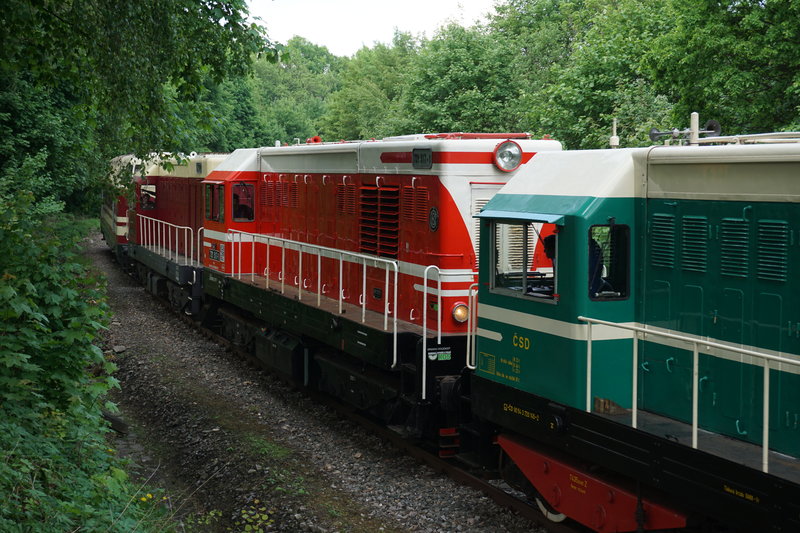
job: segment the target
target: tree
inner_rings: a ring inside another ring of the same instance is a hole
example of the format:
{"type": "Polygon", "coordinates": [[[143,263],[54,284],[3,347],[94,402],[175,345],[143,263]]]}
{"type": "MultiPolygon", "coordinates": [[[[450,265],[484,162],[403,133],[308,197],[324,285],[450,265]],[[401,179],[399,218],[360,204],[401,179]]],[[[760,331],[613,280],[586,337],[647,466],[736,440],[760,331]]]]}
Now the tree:
{"type": "Polygon", "coordinates": [[[261,144],[270,145],[275,141],[291,142],[296,138],[302,140],[324,133],[323,118],[327,109],[327,99],[338,88],[340,71],[345,60],[330,53],[327,48],[316,45],[301,37],[293,37],[280,51],[278,62],[258,61],[255,65],[253,104],[264,132],[261,144]]]}
{"type": "Polygon", "coordinates": [[[476,26],[469,29],[453,24],[441,29],[434,39],[425,43],[412,64],[401,108],[401,130],[425,132],[460,131],[499,131],[507,129],[515,122],[509,110],[518,92],[515,84],[517,80],[508,66],[507,56],[493,34],[486,29],[476,26]]]}
{"type": "Polygon", "coordinates": [[[655,36],[644,63],[656,89],[668,95],[676,102],[674,120],[685,122],[690,111],[699,111],[703,116],[720,120],[724,130],[733,133],[753,133],[797,128],[800,124],[800,55],[797,48],[800,37],[800,3],[790,0],[732,0],[717,2],[680,2],[672,0],[666,2],[670,19],[675,20],[671,30],[655,36]]]}
{"type": "Polygon", "coordinates": [[[181,128],[180,107],[196,99],[206,78],[218,84],[228,74],[242,74],[250,68],[251,55],[271,51],[261,29],[248,21],[244,0],[203,0],[143,1],[81,0],[60,3],[53,0],[8,0],[0,14],[0,43],[0,128],[11,133],[0,154],[1,197],[11,188],[27,186],[16,179],[18,169],[35,163],[48,174],[45,180],[55,183],[56,200],[72,201],[78,192],[88,189],[106,169],[97,164],[123,152],[147,153],[155,149],[181,150],[193,135],[181,128]],[[39,123],[42,118],[54,129],[23,130],[24,122],[39,123]],[[27,95],[32,87],[35,101],[27,102],[27,95]]]}
{"type": "Polygon", "coordinates": [[[612,3],[602,2],[586,2],[580,17],[582,31],[572,32],[568,41],[573,49],[569,57],[559,56],[559,62],[546,73],[547,82],[534,87],[525,99],[528,110],[526,116],[531,132],[548,133],[565,142],[568,148],[607,148],[613,119],[617,117],[623,147],[650,144],[647,133],[652,126],[669,120],[673,105],[665,95],[658,92],[648,74],[641,66],[641,59],[649,52],[654,38],[669,30],[670,22],[668,11],[659,0],[618,0],[612,3]]]}
{"type": "Polygon", "coordinates": [[[330,96],[327,114],[324,119],[325,134],[335,139],[356,139],[375,138],[402,133],[398,128],[401,98],[406,86],[406,75],[419,49],[419,42],[409,34],[397,32],[394,37],[392,45],[378,44],[371,48],[364,47],[357,52],[352,60],[348,61],[342,71],[340,89],[330,96]]]}

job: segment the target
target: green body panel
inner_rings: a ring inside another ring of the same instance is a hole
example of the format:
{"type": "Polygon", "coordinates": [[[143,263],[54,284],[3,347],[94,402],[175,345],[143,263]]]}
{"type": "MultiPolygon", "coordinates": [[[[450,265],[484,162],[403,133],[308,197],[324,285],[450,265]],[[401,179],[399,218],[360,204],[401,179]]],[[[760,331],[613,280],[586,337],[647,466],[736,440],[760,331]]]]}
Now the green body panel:
{"type": "MultiPolygon", "coordinates": [[[[800,264],[800,249],[794,241],[800,217],[796,204],[678,199],[649,200],[645,223],[654,237],[642,261],[644,268],[643,315],[638,320],[646,324],[741,346],[800,355],[798,296],[800,292],[800,278],[793,276],[790,266],[800,264]]],[[[702,356],[700,360],[699,423],[702,428],[758,443],[762,440],[763,394],[763,370],[760,363],[741,362],[740,356],[730,354],[724,359],[702,356]]],[[[640,399],[642,408],[691,423],[692,354],[690,349],[648,342],[641,344],[640,399]]],[[[770,397],[770,444],[773,449],[800,456],[800,396],[800,376],[787,365],[780,371],[772,370],[770,397]]]]}
{"type": "MultiPolygon", "coordinates": [[[[586,407],[586,341],[578,326],[578,315],[618,322],[636,323],[747,347],[800,355],[800,277],[792,275],[791,265],[800,264],[800,213],[794,203],[674,199],[561,198],[499,194],[491,204],[493,214],[501,211],[564,214],[559,234],[558,302],[498,294],[488,290],[489,277],[486,268],[481,268],[480,307],[479,329],[491,333],[478,332],[477,375],[578,408],[586,407]],[[631,226],[631,297],[623,301],[591,301],[584,292],[587,264],[585,241],[590,225],[607,223],[608,217],[631,226]],[[515,338],[531,345],[527,351],[515,344],[515,338]],[[671,234],[665,235],[665,220],[672,224],[671,234]]],[[[699,424],[701,428],[760,444],[763,425],[763,370],[760,363],[731,354],[723,359],[700,353],[699,424]]],[[[692,351],[685,345],[673,345],[653,338],[639,342],[638,407],[691,424],[692,380],[692,351]]],[[[792,455],[800,455],[800,371],[793,367],[772,365],[770,399],[770,447],[792,455]]],[[[592,400],[607,399],[626,408],[631,406],[631,339],[593,341],[592,400]]],[[[490,240],[482,239],[482,258],[490,255],[490,240]]],[[[489,221],[482,220],[482,232],[489,221]]]]}
{"type": "MultiPolygon", "coordinates": [[[[588,234],[590,226],[609,224],[609,217],[615,217],[616,223],[630,226],[632,250],[637,248],[634,222],[640,202],[630,198],[607,199],[510,195],[507,199],[498,194],[492,201],[492,211],[501,205],[511,211],[553,212],[553,206],[569,207],[570,211],[559,231],[557,301],[545,301],[522,296],[510,296],[488,290],[489,276],[487,268],[481,268],[476,372],[479,376],[578,408],[586,407],[586,374],[587,346],[584,327],[576,318],[581,315],[617,322],[632,322],[635,312],[634,298],[610,301],[592,301],[588,294],[588,234]]],[[[625,408],[632,405],[632,339],[594,340],[592,347],[592,401],[608,400],[625,408]]],[[[490,257],[490,239],[481,239],[481,257],[490,257]]],[[[636,273],[632,270],[630,280],[632,291],[637,279],[636,273]]],[[[482,220],[481,231],[485,233],[488,222],[482,220]]]]}

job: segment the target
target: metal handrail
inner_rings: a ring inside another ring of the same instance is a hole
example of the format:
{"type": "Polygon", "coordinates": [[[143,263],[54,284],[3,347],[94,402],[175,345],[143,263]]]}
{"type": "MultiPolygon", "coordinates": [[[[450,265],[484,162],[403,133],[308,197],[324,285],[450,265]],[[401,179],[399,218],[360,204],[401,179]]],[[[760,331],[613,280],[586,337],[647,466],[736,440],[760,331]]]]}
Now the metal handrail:
{"type": "MultiPolygon", "coordinates": [[[[699,420],[699,345],[723,350],[753,357],[763,361],[763,419],[762,442],[762,471],[767,473],[769,464],[769,425],[770,361],[788,364],[800,367],[800,360],[764,353],[689,336],[648,329],[644,327],[633,326],[580,316],[578,320],[587,323],[587,388],[586,411],[591,413],[591,369],[592,347],[592,324],[608,326],[635,332],[633,346],[632,427],[636,428],[638,406],[637,402],[638,384],[638,346],[639,334],[652,335],[692,344],[693,354],[692,391],[692,448],[697,448],[699,420]]],[[[706,354],[713,357],[720,357],[713,354],[706,354]]]]}
{"type": "MultiPolygon", "coordinates": [[[[255,244],[266,244],[265,288],[269,288],[270,276],[270,252],[272,245],[281,248],[281,270],[278,275],[281,282],[280,293],[285,294],[286,267],[285,262],[287,249],[296,250],[299,255],[298,267],[299,271],[297,280],[298,300],[302,300],[304,285],[302,274],[302,258],[304,254],[317,255],[318,270],[321,269],[322,256],[339,261],[339,274],[338,283],[339,291],[338,300],[339,314],[343,312],[343,279],[343,265],[344,261],[362,264],[361,296],[360,303],[362,310],[361,322],[366,322],[366,297],[365,293],[367,268],[370,262],[374,268],[385,268],[385,292],[387,296],[384,308],[384,331],[389,331],[389,315],[392,314],[393,348],[393,368],[397,366],[398,359],[397,346],[398,341],[397,320],[397,312],[392,313],[388,296],[390,281],[390,269],[393,273],[394,287],[392,299],[397,310],[399,266],[397,261],[288,239],[261,234],[256,234],[239,230],[228,230],[232,236],[231,241],[234,246],[237,241],[234,235],[238,235],[238,263],[234,264],[235,254],[231,253],[231,276],[237,276],[241,279],[241,247],[243,235],[251,237],[250,242],[254,248],[251,257],[253,265],[251,272],[251,279],[255,279],[255,244]]],[[[321,305],[321,276],[317,278],[317,305],[321,305]]]]}
{"type": "Polygon", "coordinates": [[[466,367],[471,370],[477,369],[476,358],[477,317],[477,307],[478,283],[472,283],[468,290],[468,309],[469,311],[467,323],[467,344],[466,367]]]}
{"type": "Polygon", "coordinates": [[[428,297],[427,284],[429,271],[436,270],[437,294],[437,304],[438,326],[437,344],[441,345],[441,319],[442,315],[441,296],[441,272],[437,265],[430,265],[425,268],[423,278],[423,314],[422,323],[423,333],[422,337],[423,343],[422,347],[421,368],[422,373],[421,394],[421,399],[426,400],[427,355],[427,315],[428,305],[427,301],[428,297]]]}
{"type": "Polygon", "coordinates": [[[141,246],[154,246],[159,254],[177,262],[182,265],[189,265],[194,256],[194,230],[187,226],[180,226],[138,213],[137,217],[138,225],[138,236],[141,246]],[[181,256],[178,251],[182,241],[188,247],[189,254],[183,255],[183,262],[179,262],[181,256]],[[175,242],[173,247],[173,234],[175,242]]]}
{"type": "Polygon", "coordinates": [[[204,227],[197,228],[197,256],[196,260],[198,265],[202,265],[202,241],[204,234],[204,227]]]}

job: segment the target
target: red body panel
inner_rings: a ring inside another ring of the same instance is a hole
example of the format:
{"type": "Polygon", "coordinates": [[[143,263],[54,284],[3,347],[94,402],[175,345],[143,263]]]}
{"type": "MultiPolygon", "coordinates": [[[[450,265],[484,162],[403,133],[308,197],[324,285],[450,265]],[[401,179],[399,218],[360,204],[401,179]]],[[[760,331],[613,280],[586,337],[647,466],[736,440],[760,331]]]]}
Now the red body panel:
{"type": "MultiPolygon", "coordinates": [[[[627,532],[640,530],[637,521],[638,500],[636,494],[532,449],[508,435],[499,435],[498,443],[525,475],[551,507],[599,533],[614,532],[627,532]]],[[[656,530],[686,527],[686,516],[643,498],[643,530],[656,530]]]]}
{"type": "MultiPolygon", "coordinates": [[[[467,324],[457,322],[450,313],[457,303],[468,304],[470,286],[476,282],[472,215],[489,188],[499,189],[511,176],[493,166],[493,153],[498,141],[480,136],[467,139],[428,140],[420,135],[380,141],[237,150],[204,181],[212,188],[224,184],[225,220],[205,220],[203,264],[218,272],[234,275],[269,275],[270,283],[283,284],[367,308],[382,314],[387,310],[399,320],[421,326],[427,306],[427,329],[438,329],[438,314],[442,316],[442,333],[465,333],[467,324]],[[237,222],[231,217],[233,188],[251,184],[255,189],[254,222],[237,222]],[[299,245],[289,243],[284,251],[277,238],[309,245],[300,253],[299,245]],[[276,238],[267,251],[267,237],[276,238]],[[398,270],[398,280],[395,288],[395,266],[398,270]],[[312,250],[314,245],[328,250],[312,250]]],[[[561,148],[552,141],[526,141],[523,164],[539,150],[561,148]]]]}

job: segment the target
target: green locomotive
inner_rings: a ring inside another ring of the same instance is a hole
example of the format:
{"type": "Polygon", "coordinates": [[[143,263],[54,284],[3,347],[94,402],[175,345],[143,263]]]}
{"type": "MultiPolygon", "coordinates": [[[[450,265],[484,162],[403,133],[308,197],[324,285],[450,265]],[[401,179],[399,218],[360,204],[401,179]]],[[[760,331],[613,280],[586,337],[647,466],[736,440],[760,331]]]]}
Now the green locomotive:
{"type": "Polygon", "coordinates": [[[647,148],[542,153],[526,170],[513,178],[481,212],[480,276],[471,406],[476,417],[500,427],[498,440],[511,464],[509,478],[534,497],[551,519],[572,518],[598,531],[630,531],[675,528],[708,522],[745,530],[800,531],[800,275],[800,143],[797,134],[705,139],[698,143],[716,141],[715,146],[658,146],[647,148]]]}

